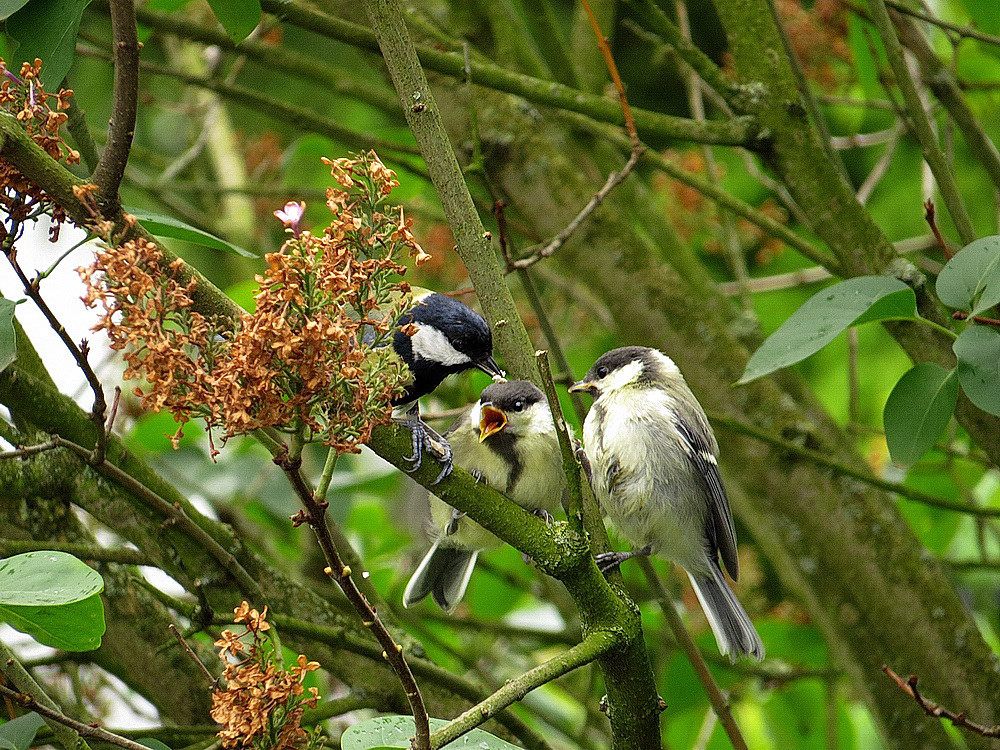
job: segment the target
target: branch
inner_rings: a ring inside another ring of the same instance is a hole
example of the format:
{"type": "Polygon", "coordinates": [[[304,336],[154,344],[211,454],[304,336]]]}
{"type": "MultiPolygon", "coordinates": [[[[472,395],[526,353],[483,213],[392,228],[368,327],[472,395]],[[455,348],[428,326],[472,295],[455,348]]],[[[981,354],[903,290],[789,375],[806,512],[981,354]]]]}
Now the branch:
{"type": "Polygon", "coordinates": [[[890,66],[906,106],[906,113],[922,151],[924,159],[931,169],[963,244],[967,244],[976,238],[976,233],[947,160],[937,141],[930,119],[925,111],[915,84],[907,68],[902,47],[887,10],[884,0],[872,0],[870,7],[871,18],[883,43],[890,66]]]}
{"type": "Polygon", "coordinates": [[[128,160],[136,122],[139,75],[139,44],[137,34],[134,0],[110,0],[111,23],[114,46],[114,77],[112,115],[109,130],[108,144],[93,174],[93,179],[98,187],[98,200],[101,206],[114,211],[120,208],[119,189],[128,160]]]}
{"type": "MultiPolygon", "coordinates": [[[[457,250],[483,305],[483,311],[493,330],[496,344],[508,369],[518,377],[537,382],[538,375],[532,355],[533,349],[510,292],[505,283],[489,234],[485,230],[467,187],[444,126],[441,114],[429,86],[407,29],[397,0],[365,0],[364,4],[404,111],[407,122],[417,141],[457,244],[457,250]]],[[[457,54],[461,72],[464,76],[464,58],[457,54]]]]}
{"type": "Polygon", "coordinates": [[[925,215],[925,219],[931,230],[937,244],[946,258],[951,259],[954,254],[946,241],[943,237],[936,223],[936,214],[934,202],[929,200],[924,202],[925,215]]]}
{"type": "Polygon", "coordinates": [[[526,269],[543,259],[551,256],[563,246],[579,227],[600,205],[612,190],[623,181],[633,171],[639,160],[645,147],[640,144],[637,150],[633,149],[629,158],[622,170],[610,173],[605,183],[577,215],[573,220],[550,241],[527,256],[513,261],[512,265],[513,269],[526,269]]]}
{"type": "MultiPolygon", "coordinates": [[[[13,555],[36,551],[63,551],[80,559],[100,562],[157,567],[155,563],[145,552],[125,547],[107,548],[91,544],[40,540],[0,540],[0,557],[7,557],[13,555]]],[[[5,454],[0,454],[0,460],[8,456],[5,454]]]]}
{"type": "Polygon", "coordinates": [[[37,713],[44,718],[61,724],[69,728],[81,737],[89,737],[103,741],[128,750],[149,750],[147,746],[113,733],[94,724],[88,724],[69,717],[46,704],[38,702],[31,694],[19,692],[0,684],[0,694],[10,699],[23,708],[37,713]]]}
{"type": "Polygon", "coordinates": [[[900,36],[900,40],[911,52],[919,64],[922,78],[947,111],[961,132],[969,148],[983,166],[996,188],[1000,189],[1000,152],[983,128],[979,120],[966,101],[951,69],[942,62],[924,35],[911,20],[901,15],[896,3],[887,1],[894,9],[889,14],[900,36]]]}
{"type": "MultiPolygon", "coordinates": [[[[212,91],[230,100],[297,128],[314,132],[348,144],[353,147],[400,154],[419,155],[421,151],[415,146],[401,144],[344,127],[335,121],[304,108],[289,104],[283,100],[265,96],[255,90],[209,77],[198,76],[160,64],[145,61],[140,64],[143,71],[156,75],[174,78],[190,85],[212,91]]],[[[79,50],[82,54],[106,60],[110,57],[105,51],[81,46],[79,50]]],[[[81,33],[81,38],[94,41],[92,37],[81,33]]]]}
{"type": "Polygon", "coordinates": [[[59,435],[53,435],[51,440],[39,446],[31,446],[10,452],[4,457],[17,458],[41,452],[43,447],[47,450],[63,447],[79,457],[101,475],[117,484],[131,494],[164,515],[200,544],[234,579],[245,594],[259,601],[266,601],[266,597],[256,580],[246,571],[235,557],[227,551],[209,534],[192,520],[179,505],[170,502],[117,466],[104,459],[96,463],[92,460],[94,452],[59,435]]]}
{"type": "MultiPolygon", "coordinates": [[[[616,125],[625,125],[621,109],[616,102],[560,84],[513,72],[495,64],[474,60],[470,64],[477,85],[516,95],[533,102],[587,115],[599,121],[616,125]]],[[[661,141],[672,138],[723,145],[747,145],[760,135],[751,117],[740,117],[725,121],[698,123],[688,119],[669,116],[643,109],[632,109],[638,131],[645,137],[661,141]]],[[[299,5],[293,0],[263,0],[262,7],[292,25],[373,52],[380,52],[376,35],[362,26],[299,5]]],[[[416,44],[411,46],[426,69],[445,74],[460,81],[465,77],[463,54],[440,50],[428,45],[416,44]]],[[[399,23],[403,24],[403,16],[399,16],[399,23]]],[[[409,100],[407,108],[415,103],[409,100]]]]}
{"type": "MultiPolygon", "coordinates": [[[[41,687],[25,669],[17,659],[15,654],[4,644],[0,641],[0,671],[21,693],[1,685],[7,697],[8,692],[18,696],[28,691],[38,698],[35,702],[58,714],[58,706],[44,691],[41,687]]],[[[89,746],[77,732],[72,731],[59,722],[53,723],[51,719],[47,722],[52,729],[55,736],[67,750],[90,750],[89,746]]]]}
{"type": "Polygon", "coordinates": [[[708,668],[704,658],[684,624],[675,606],[648,557],[640,557],[638,562],[658,601],[673,635],[688,659],[705,690],[710,703],[732,744],[735,750],[748,750],[748,746],[734,717],[728,699],[722,692],[708,668]]]}
{"type": "Polygon", "coordinates": [[[963,728],[984,737],[995,738],[1000,737],[1000,725],[987,726],[968,719],[963,712],[956,713],[940,705],[930,701],[920,694],[917,687],[918,679],[916,675],[912,675],[905,681],[886,665],[882,665],[882,671],[899,686],[901,690],[911,696],[927,715],[939,719],[944,718],[950,720],[954,726],[963,728]]]}
{"type": "Polygon", "coordinates": [[[561,407],[552,377],[547,352],[538,350],[535,354],[543,387],[549,405],[557,435],[562,458],[563,470],[566,478],[569,501],[567,511],[567,516],[571,527],[578,533],[584,533],[584,508],[581,478],[582,466],[577,457],[561,407]]]}
{"type": "MultiPolygon", "coordinates": [[[[85,338],[78,347],[40,294],[41,274],[33,280],[29,279],[19,264],[14,242],[19,233],[16,225],[2,240],[2,249],[23,287],[25,294],[31,299],[68,350],[82,372],[94,395],[94,399],[91,411],[91,418],[94,423],[97,437],[96,444],[87,462],[96,464],[103,461],[106,448],[107,436],[110,429],[105,423],[105,418],[107,406],[103,386],[89,362],[88,357],[89,347],[85,338]]],[[[0,227],[0,234],[5,234],[6,230],[0,227]]]]}
{"type": "Polygon", "coordinates": [[[930,506],[983,518],[1000,518],[1000,508],[985,508],[943,498],[903,484],[889,481],[831,459],[824,453],[800,446],[755,426],[717,413],[709,413],[709,419],[717,426],[735,433],[746,435],[804,458],[819,465],[827,467],[842,475],[852,477],[872,486],[898,495],[902,498],[930,506]]]}
{"type": "Polygon", "coordinates": [[[324,500],[317,500],[300,473],[301,459],[291,457],[286,446],[282,445],[282,449],[274,458],[274,463],[284,471],[304,508],[293,519],[293,525],[297,526],[304,522],[311,527],[327,562],[324,572],[338,585],[356,611],[363,625],[370,630],[383,649],[382,657],[387,660],[401,683],[412,712],[416,730],[411,746],[413,750],[429,750],[429,719],[420,690],[400,646],[396,642],[367,599],[358,588],[352,576],[351,566],[345,565],[331,535],[326,515],[329,503],[324,500]]]}
{"type": "Polygon", "coordinates": [[[441,748],[479,726],[513,703],[522,699],[531,691],[593,661],[616,645],[617,638],[607,632],[596,632],[557,656],[507,682],[499,690],[431,734],[431,749],[441,748]]]}

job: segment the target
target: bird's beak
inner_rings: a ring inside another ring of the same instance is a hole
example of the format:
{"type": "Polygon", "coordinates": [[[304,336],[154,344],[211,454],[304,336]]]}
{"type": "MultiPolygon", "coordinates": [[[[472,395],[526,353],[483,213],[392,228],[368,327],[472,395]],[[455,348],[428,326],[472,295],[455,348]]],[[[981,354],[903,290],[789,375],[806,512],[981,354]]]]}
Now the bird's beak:
{"type": "Polygon", "coordinates": [[[475,367],[489,375],[495,379],[501,379],[505,378],[505,373],[499,366],[491,355],[486,358],[475,363],[475,367]]]}
{"type": "Polygon", "coordinates": [[[576,382],[567,388],[570,393],[582,392],[594,394],[596,390],[592,383],[584,379],[576,382]]]}
{"type": "Polygon", "coordinates": [[[484,404],[481,409],[480,430],[480,442],[486,441],[484,440],[500,431],[507,425],[507,416],[503,411],[489,404],[484,404]]]}

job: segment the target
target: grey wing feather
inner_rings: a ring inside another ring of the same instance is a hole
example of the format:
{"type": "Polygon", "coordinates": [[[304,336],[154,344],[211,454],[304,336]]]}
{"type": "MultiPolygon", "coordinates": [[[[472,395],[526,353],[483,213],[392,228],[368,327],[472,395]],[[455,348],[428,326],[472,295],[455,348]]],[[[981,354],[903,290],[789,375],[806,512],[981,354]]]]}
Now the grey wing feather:
{"type": "Polygon", "coordinates": [[[468,424],[469,416],[473,408],[470,407],[462,412],[458,417],[448,428],[443,434],[444,437],[447,437],[455,432],[463,426],[468,424]]]}
{"type": "Polygon", "coordinates": [[[716,444],[707,420],[699,410],[689,409],[686,414],[677,413],[677,429],[690,448],[688,456],[702,482],[709,500],[710,516],[706,531],[713,546],[719,553],[727,570],[734,580],[738,580],[739,569],[735,529],[727,494],[723,484],[716,460],[716,444]]]}

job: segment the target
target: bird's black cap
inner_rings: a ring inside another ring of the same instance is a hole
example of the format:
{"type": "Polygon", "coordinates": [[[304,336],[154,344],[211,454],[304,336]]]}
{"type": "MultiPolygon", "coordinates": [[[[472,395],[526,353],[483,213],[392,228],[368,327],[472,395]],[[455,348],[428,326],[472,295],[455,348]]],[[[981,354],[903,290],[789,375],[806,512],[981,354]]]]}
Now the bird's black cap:
{"type": "Polygon", "coordinates": [[[394,335],[393,347],[410,369],[414,378],[406,393],[395,400],[395,404],[406,403],[432,392],[448,375],[475,367],[493,376],[503,374],[492,355],[492,334],[488,324],[480,315],[463,303],[453,298],[437,293],[429,293],[419,298],[412,308],[400,317],[397,324],[399,328],[394,335]],[[413,323],[429,326],[440,332],[454,349],[469,358],[468,362],[448,364],[415,356],[411,339],[402,329],[413,323]]]}
{"type": "Polygon", "coordinates": [[[483,390],[480,397],[480,403],[484,404],[488,403],[505,412],[518,411],[545,400],[543,392],[536,386],[529,381],[521,380],[516,380],[499,383],[494,383],[483,390]]]}

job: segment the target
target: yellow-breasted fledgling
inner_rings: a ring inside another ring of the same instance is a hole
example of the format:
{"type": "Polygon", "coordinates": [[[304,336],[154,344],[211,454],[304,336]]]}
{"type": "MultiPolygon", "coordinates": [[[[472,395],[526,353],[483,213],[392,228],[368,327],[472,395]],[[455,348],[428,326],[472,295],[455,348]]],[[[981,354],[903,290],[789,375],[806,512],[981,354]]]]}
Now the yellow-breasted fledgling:
{"type": "Polygon", "coordinates": [[[598,359],[584,378],[571,386],[570,391],[590,393],[596,398],[584,424],[584,444],[591,466],[594,491],[603,509],[626,539],[640,548],[630,552],[614,552],[598,555],[598,564],[604,572],[637,555],[658,554],[685,568],[723,654],[733,660],[742,655],[762,660],[765,646],[726,580],[719,559],[735,581],[739,574],[735,531],[729,503],[717,465],[718,446],[707,417],[672,359],[652,348],[632,346],[610,351],[598,359]]]}
{"type": "Polygon", "coordinates": [[[392,402],[399,422],[406,425],[413,434],[413,455],[407,459],[413,463],[411,471],[415,471],[421,464],[424,451],[429,450],[441,459],[442,470],[435,483],[451,472],[452,460],[449,442],[420,419],[418,399],[434,391],[448,375],[475,367],[498,379],[504,375],[492,356],[492,332],[482,317],[462,302],[442,294],[414,288],[413,306],[400,317],[392,342],[393,348],[410,370],[411,378],[405,391],[392,402]]]}
{"type": "MultiPolygon", "coordinates": [[[[564,481],[560,450],[550,410],[543,392],[528,381],[510,381],[487,386],[479,399],[446,434],[451,443],[455,463],[523,507],[549,520],[561,500],[564,481]]],[[[501,543],[494,535],[435,496],[430,495],[432,545],[412,576],[404,592],[403,603],[407,608],[429,595],[443,610],[451,612],[463,598],[479,553],[501,543]]]]}

